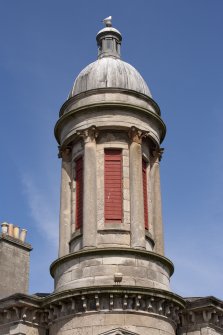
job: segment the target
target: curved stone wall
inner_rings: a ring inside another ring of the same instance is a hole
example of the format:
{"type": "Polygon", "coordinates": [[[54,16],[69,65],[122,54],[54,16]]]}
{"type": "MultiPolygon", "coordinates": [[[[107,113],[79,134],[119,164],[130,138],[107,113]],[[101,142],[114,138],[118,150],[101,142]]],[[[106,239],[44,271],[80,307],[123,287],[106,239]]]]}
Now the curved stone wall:
{"type": "Polygon", "coordinates": [[[173,270],[172,263],[165,258],[149,252],[144,251],[144,252],[133,250],[117,250],[113,249],[109,250],[103,249],[91,250],[93,251],[77,252],[69,255],[56,261],[51,267],[51,273],[55,280],[55,292],[77,288],[112,285],[132,286],[154,288],[166,290],[170,290],[169,283],[169,279],[173,270]],[[116,275],[121,276],[121,282],[116,282],[116,275]]]}
{"type": "Polygon", "coordinates": [[[133,126],[145,131],[149,132],[150,137],[159,145],[163,136],[162,133],[163,132],[161,119],[157,116],[152,114],[146,113],[137,113],[129,107],[123,110],[121,106],[111,109],[101,106],[100,109],[94,108],[96,109],[89,108],[84,111],[70,111],[70,118],[68,113],[64,118],[59,119],[57,128],[56,129],[56,135],[60,140],[61,145],[69,143],[76,135],[77,131],[84,129],[87,127],[95,126],[101,129],[111,129],[115,130],[122,129],[129,129],[133,126]]]}
{"type": "Polygon", "coordinates": [[[159,316],[155,316],[142,313],[136,313],[111,312],[107,313],[102,313],[98,314],[92,313],[87,314],[80,317],[72,317],[61,320],[50,327],[50,333],[56,335],[108,335],[143,335],[147,334],[158,335],[175,335],[175,326],[167,318],[159,316]]]}

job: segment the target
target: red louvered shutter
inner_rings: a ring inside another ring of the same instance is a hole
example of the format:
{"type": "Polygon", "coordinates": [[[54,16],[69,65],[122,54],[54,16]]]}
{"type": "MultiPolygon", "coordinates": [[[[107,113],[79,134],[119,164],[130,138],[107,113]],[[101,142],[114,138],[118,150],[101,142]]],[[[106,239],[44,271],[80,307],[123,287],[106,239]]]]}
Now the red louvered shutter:
{"type": "Polygon", "coordinates": [[[145,229],[148,229],[148,204],[147,187],[147,174],[146,172],[147,164],[143,159],[142,161],[142,170],[143,186],[143,190],[144,206],[144,219],[145,229]]]}
{"type": "Polygon", "coordinates": [[[78,229],[82,226],[83,218],[83,159],[81,156],[80,158],[76,160],[76,229],[78,229]]]}
{"type": "Polygon", "coordinates": [[[105,222],[113,221],[120,222],[122,221],[122,159],[121,150],[113,149],[105,149],[104,172],[104,208],[105,222]]]}

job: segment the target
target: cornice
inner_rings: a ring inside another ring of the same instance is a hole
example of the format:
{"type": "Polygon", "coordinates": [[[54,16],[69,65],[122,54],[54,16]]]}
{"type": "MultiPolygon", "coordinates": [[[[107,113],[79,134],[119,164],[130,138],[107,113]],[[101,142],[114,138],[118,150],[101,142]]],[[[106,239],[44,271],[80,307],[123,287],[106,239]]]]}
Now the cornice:
{"type": "Polygon", "coordinates": [[[12,304],[4,308],[0,309],[0,327],[8,324],[12,322],[15,324],[20,322],[30,324],[39,327],[47,327],[51,324],[59,321],[67,317],[73,317],[82,315],[88,313],[136,313],[148,315],[155,317],[160,318],[172,323],[175,328],[180,321],[179,316],[185,306],[184,300],[180,297],[168,291],[152,288],[150,289],[142,287],[129,287],[125,289],[120,286],[109,286],[105,287],[91,287],[80,289],[67,290],[59,293],[55,293],[40,299],[38,305],[32,305],[27,302],[22,304],[18,304],[18,299],[12,304]]]}
{"type": "Polygon", "coordinates": [[[69,254],[57,259],[51,264],[50,269],[51,276],[54,277],[54,272],[57,267],[65,262],[69,261],[73,259],[78,258],[81,256],[102,255],[111,254],[115,256],[115,255],[120,254],[129,254],[137,256],[144,256],[162,263],[166,266],[167,266],[170,272],[170,276],[173,274],[174,270],[174,266],[172,262],[167,258],[163,256],[153,252],[145,250],[129,248],[95,248],[93,249],[83,249],[69,254]]]}
{"type": "Polygon", "coordinates": [[[81,112],[85,112],[94,111],[98,109],[108,109],[110,110],[116,107],[126,110],[127,108],[128,112],[130,109],[135,112],[140,114],[143,113],[147,116],[148,116],[156,120],[160,125],[162,129],[162,132],[160,142],[162,142],[165,137],[166,133],[166,128],[165,124],[161,118],[158,114],[156,114],[148,109],[130,104],[125,104],[116,102],[112,103],[108,102],[102,102],[100,103],[90,104],[86,106],[81,107],[74,109],[60,117],[58,121],[56,123],[54,130],[54,134],[57,141],[60,144],[59,136],[58,132],[60,127],[64,121],[70,118],[75,116],[76,113],[81,112]]]}
{"type": "Polygon", "coordinates": [[[65,102],[61,107],[59,114],[59,118],[63,115],[64,111],[69,105],[82,99],[88,97],[92,95],[99,94],[97,95],[108,93],[120,93],[134,96],[143,100],[150,103],[154,108],[159,116],[160,115],[161,115],[160,109],[157,103],[150,97],[142,93],[133,90],[129,90],[121,88],[97,88],[99,89],[94,89],[79,93],[79,94],[72,97],[65,101],[65,102]]]}
{"type": "Polygon", "coordinates": [[[15,245],[19,247],[28,251],[31,251],[32,250],[32,246],[29,244],[25,242],[22,242],[20,239],[16,238],[13,237],[5,234],[0,234],[0,243],[4,242],[8,243],[12,245],[15,245]]]}
{"type": "Polygon", "coordinates": [[[112,286],[108,285],[103,287],[99,286],[81,288],[76,288],[59,292],[55,292],[51,294],[44,298],[41,306],[44,307],[59,300],[68,299],[72,297],[83,295],[87,296],[88,295],[96,294],[96,293],[101,295],[106,294],[119,294],[126,295],[124,294],[138,295],[142,294],[148,296],[167,299],[173,302],[179,304],[183,309],[185,306],[185,302],[183,298],[178,295],[173,293],[169,291],[164,290],[155,288],[148,288],[137,286],[129,286],[125,287],[120,285],[114,285],[112,286]]]}

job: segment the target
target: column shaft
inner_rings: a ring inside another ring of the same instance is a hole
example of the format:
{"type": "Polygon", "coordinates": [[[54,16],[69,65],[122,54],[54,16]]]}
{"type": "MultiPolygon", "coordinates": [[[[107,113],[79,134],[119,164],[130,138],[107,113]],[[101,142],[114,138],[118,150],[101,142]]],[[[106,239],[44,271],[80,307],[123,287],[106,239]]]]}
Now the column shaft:
{"type": "Polygon", "coordinates": [[[142,173],[142,155],[141,144],[136,142],[132,141],[130,148],[130,194],[131,216],[131,247],[136,248],[141,248],[139,249],[145,248],[145,237],[144,214],[143,190],[142,173]]]}
{"type": "Polygon", "coordinates": [[[62,158],[61,179],[60,204],[60,224],[59,251],[59,257],[61,257],[69,253],[69,243],[71,236],[71,161],[69,160],[62,154],[62,158]]]}
{"type": "Polygon", "coordinates": [[[85,142],[84,157],[84,186],[83,209],[83,248],[94,247],[96,246],[97,226],[97,197],[96,193],[97,191],[96,168],[96,143],[93,139],[93,141],[85,142]]]}
{"type": "Polygon", "coordinates": [[[154,250],[158,253],[162,255],[164,254],[164,244],[163,233],[162,212],[161,194],[160,181],[159,161],[159,157],[156,157],[152,167],[151,170],[152,192],[152,198],[153,220],[154,233],[155,243],[155,248],[154,250]]]}

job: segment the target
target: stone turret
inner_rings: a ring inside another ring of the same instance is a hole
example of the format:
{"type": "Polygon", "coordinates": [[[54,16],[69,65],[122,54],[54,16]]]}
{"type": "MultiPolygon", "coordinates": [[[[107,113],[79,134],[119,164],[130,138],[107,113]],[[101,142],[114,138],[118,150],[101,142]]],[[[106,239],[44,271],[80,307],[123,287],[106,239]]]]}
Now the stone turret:
{"type": "Polygon", "coordinates": [[[111,16],[104,20],[106,27],[97,33],[98,59],[81,71],[74,83],[68,99],[61,108],[55,131],[56,138],[59,144],[59,156],[62,160],[61,177],[59,258],[51,265],[51,273],[55,281],[55,288],[53,293],[27,295],[29,246],[25,241],[26,232],[11,224],[3,223],[0,238],[0,290],[5,292],[0,298],[0,335],[10,334],[67,335],[140,335],[148,334],[157,335],[204,335],[208,334],[223,335],[223,302],[213,297],[195,298],[182,298],[171,292],[169,283],[173,270],[173,264],[164,255],[159,167],[163,151],[160,146],[165,136],[165,125],[161,118],[159,107],[153,99],[147,84],[135,68],[120,59],[121,32],[112,27],[111,16]],[[10,297],[3,297],[13,293],[10,297]]]}
{"type": "MultiPolygon", "coordinates": [[[[121,33],[110,24],[97,33],[98,59],[81,71],[75,81],[69,97],[60,110],[60,117],[55,128],[55,133],[59,146],[59,156],[62,160],[59,257],[51,266],[51,273],[55,280],[55,295],[61,297],[66,296],[66,310],[75,309],[79,313],[82,309],[86,312],[94,312],[94,317],[84,315],[80,325],[80,318],[72,317],[72,329],[80,327],[83,334],[88,333],[94,321],[98,334],[105,332],[114,333],[117,327],[122,334],[124,325],[130,332],[143,333],[153,329],[174,334],[179,309],[185,304],[180,298],[170,292],[169,279],[173,271],[173,264],[164,256],[159,169],[159,164],[163,150],[160,145],[165,135],[165,125],[160,116],[160,109],[152,97],[147,84],[135,68],[120,59],[121,33]],[[71,298],[75,291],[75,298],[71,298]]],[[[52,329],[54,334],[63,334],[60,324],[55,323],[52,329]]]]}

